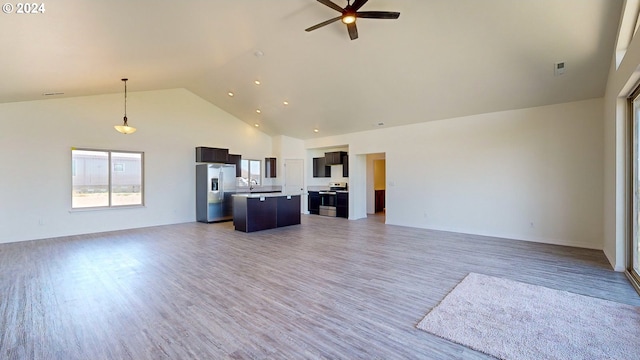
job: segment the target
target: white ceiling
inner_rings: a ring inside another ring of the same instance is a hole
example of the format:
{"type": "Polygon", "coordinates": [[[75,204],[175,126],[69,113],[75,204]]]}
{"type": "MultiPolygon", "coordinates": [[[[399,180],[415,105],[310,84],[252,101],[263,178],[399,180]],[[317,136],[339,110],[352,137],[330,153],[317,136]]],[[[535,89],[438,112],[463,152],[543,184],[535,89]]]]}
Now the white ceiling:
{"type": "MultiPolygon", "coordinates": [[[[384,127],[483,113],[602,97],[611,61],[623,0],[370,0],[361,10],[400,11],[399,20],[358,19],[359,40],[350,41],[345,27],[340,21],[309,33],[305,29],[340,14],[313,0],[193,0],[171,1],[143,0],[57,0],[44,2],[44,14],[0,14],[0,70],[0,102],[8,102],[123,92],[121,78],[129,77],[128,91],[185,88],[250,124],[260,123],[260,129],[271,135],[281,134],[303,139],[373,129],[384,123],[384,127]],[[556,78],[553,73],[554,62],[566,61],[567,73],[556,78]],[[42,96],[49,92],[61,92],[65,95],[42,96]],[[256,78],[263,82],[259,87],[253,83],[256,78]]],[[[130,123],[135,124],[135,114],[129,113],[130,123]]],[[[346,6],[345,0],[334,0],[339,6],[346,6]]]]}

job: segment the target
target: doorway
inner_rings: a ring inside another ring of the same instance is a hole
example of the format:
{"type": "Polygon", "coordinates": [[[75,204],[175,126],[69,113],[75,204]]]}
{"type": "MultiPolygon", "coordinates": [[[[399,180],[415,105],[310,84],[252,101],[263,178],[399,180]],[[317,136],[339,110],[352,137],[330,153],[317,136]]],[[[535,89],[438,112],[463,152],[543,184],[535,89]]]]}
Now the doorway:
{"type": "Polygon", "coordinates": [[[377,159],[373,161],[374,183],[374,214],[384,213],[386,208],[386,159],[377,159]]]}
{"type": "Polygon", "coordinates": [[[384,223],[386,220],[387,205],[386,182],[386,153],[372,153],[366,155],[366,167],[367,187],[366,185],[367,213],[368,217],[374,216],[384,223]]]}

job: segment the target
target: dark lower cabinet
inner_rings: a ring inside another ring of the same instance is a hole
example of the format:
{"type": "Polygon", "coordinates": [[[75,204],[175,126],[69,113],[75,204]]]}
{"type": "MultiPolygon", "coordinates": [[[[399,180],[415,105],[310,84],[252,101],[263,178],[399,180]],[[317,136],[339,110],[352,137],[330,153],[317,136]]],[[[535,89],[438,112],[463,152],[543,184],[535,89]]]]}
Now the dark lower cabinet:
{"type": "Polygon", "coordinates": [[[337,193],[336,212],[336,217],[348,218],[349,214],[348,207],[349,200],[348,197],[348,193],[339,193],[341,192],[337,193]]]}
{"type": "Polygon", "coordinates": [[[234,197],[234,225],[236,230],[247,232],[251,232],[256,231],[274,228],[277,226],[277,218],[276,214],[277,204],[277,199],[272,197],[257,198],[252,198],[234,197]]]}
{"type": "Polygon", "coordinates": [[[285,226],[296,225],[301,223],[301,196],[283,196],[281,197],[277,197],[277,227],[281,227],[285,226]]]}
{"type": "Polygon", "coordinates": [[[309,191],[308,194],[308,210],[310,214],[314,214],[318,215],[319,213],[319,209],[321,201],[319,192],[317,191],[309,191]]]}
{"type": "Polygon", "coordinates": [[[300,207],[300,195],[289,196],[283,195],[281,196],[258,196],[254,197],[240,196],[234,196],[234,205],[233,209],[235,230],[246,232],[251,232],[298,224],[301,224],[300,207]]]}
{"type": "Polygon", "coordinates": [[[375,213],[384,211],[385,207],[385,190],[375,190],[375,213]]]}

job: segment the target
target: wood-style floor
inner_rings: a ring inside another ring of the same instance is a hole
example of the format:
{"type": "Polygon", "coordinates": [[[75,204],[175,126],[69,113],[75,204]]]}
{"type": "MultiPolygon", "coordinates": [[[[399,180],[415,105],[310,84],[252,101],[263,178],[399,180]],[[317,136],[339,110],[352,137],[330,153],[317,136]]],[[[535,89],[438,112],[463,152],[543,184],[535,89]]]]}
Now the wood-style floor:
{"type": "Polygon", "coordinates": [[[601,251],[574,248],[384,225],[379,216],[355,221],[310,215],[302,217],[302,225],[247,234],[234,231],[231,223],[210,224],[192,223],[0,245],[0,359],[411,359],[485,359],[489,357],[416,329],[414,325],[471,271],[640,306],[640,299],[623,274],[613,272],[601,251]]]}

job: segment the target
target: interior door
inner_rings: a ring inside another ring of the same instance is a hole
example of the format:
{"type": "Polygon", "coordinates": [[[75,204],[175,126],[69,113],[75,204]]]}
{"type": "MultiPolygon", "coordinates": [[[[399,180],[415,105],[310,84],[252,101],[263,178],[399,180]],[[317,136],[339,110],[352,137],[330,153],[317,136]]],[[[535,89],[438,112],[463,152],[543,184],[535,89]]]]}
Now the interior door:
{"type": "MultiPolygon", "coordinates": [[[[290,194],[298,194],[302,195],[304,191],[304,163],[302,159],[284,159],[284,174],[285,172],[284,181],[284,189],[285,193],[290,194]]],[[[301,212],[303,212],[304,201],[301,197],[301,212]]]]}

